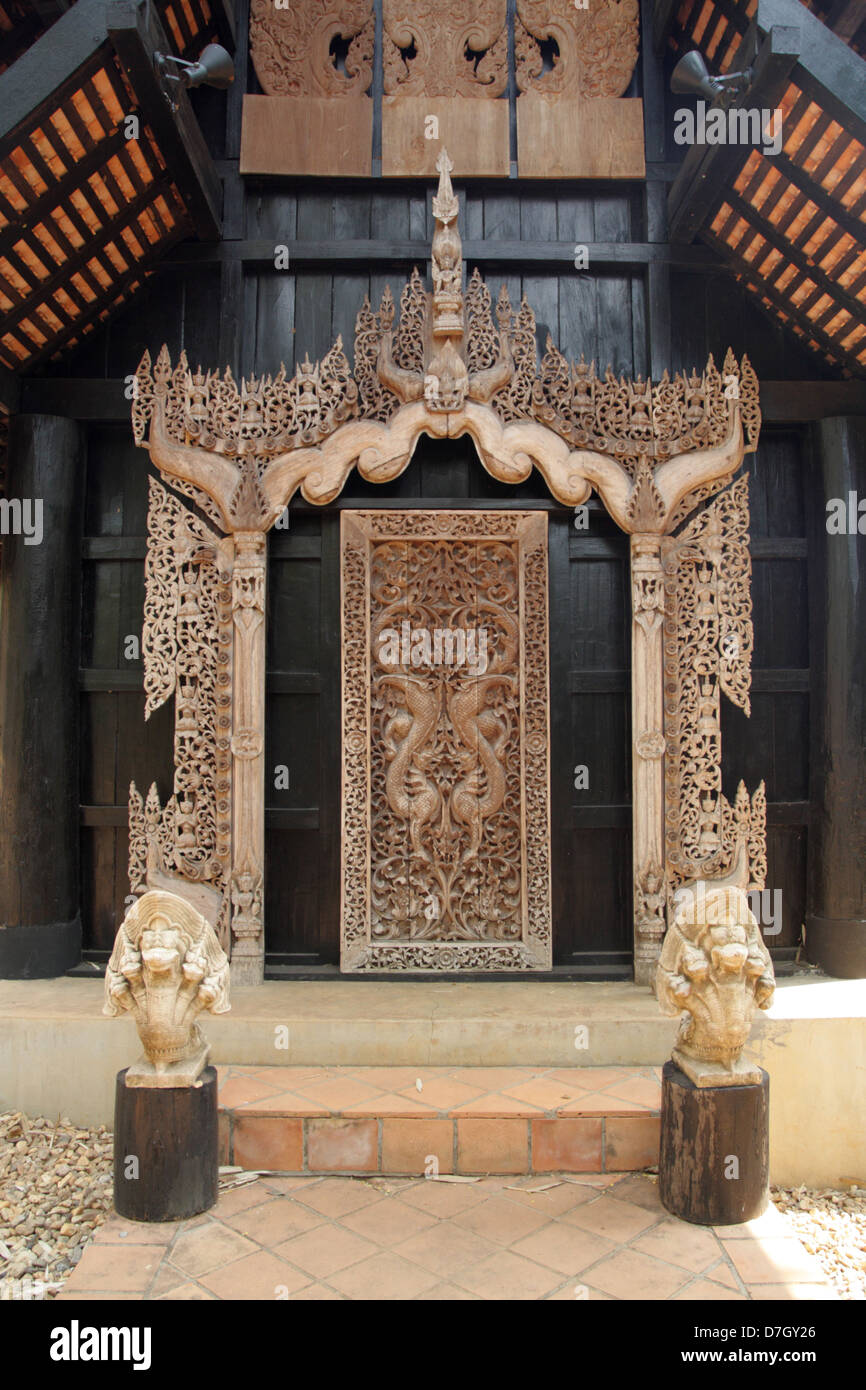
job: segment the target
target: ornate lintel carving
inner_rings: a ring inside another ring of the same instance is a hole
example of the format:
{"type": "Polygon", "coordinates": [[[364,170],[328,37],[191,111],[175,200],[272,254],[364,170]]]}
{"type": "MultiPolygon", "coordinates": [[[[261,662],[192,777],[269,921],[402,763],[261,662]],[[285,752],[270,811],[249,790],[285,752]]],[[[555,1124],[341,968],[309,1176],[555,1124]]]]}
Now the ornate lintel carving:
{"type": "Polygon", "coordinates": [[[275,6],[274,0],[252,0],[250,16],[250,45],[252,61],[263,92],[275,96],[316,96],[339,97],[365,93],[371,85],[374,47],[375,20],[372,0],[323,0],[292,0],[290,5],[275,6]],[[335,38],[349,41],[344,63],[345,74],[337,67],[332,47],[335,38]]]}
{"type": "Polygon", "coordinates": [[[385,92],[390,95],[485,98],[498,97],[505,91],[508,78],[506,12],[507,0],[477,0],[468,8],[463,0],[385,0],[383,13],[384,71],[385,92]]]}
{"type": "Polygon", "coordinates": [[[621,96],[628,86],[638,57],[639,15],[637,0],[593,0],[590,6],[580,7],[573,0],[518,0],[515,27],[517,84],[523,97],[528,95],[565,99],[621,96]],[[557,51],[551,68],[545,71],[541,44],[554,41],[557,51]]]}

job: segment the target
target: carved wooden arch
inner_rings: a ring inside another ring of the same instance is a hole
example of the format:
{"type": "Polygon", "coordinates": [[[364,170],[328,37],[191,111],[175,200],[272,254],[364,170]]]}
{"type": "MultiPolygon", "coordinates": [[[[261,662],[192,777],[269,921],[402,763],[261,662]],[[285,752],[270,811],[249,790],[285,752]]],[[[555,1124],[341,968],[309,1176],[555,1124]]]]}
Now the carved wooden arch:
{"type": "Polygon", "coordinates": [[[210,888],[239,984],[263,978],[265,563],[267,534],[296,491],[320,506],[336,498],[354,467],[370,482],[389,482],[407,467],[422,432],[441,439],[469,434],[487,471],[500,481],[518,485],[537,466],[557,501],[579,506],[596,490],[616,523],[631,536],[633,604],[632,727],[636,978],[648,982],[659,952],[670,892],[690,875],[729,872],[739,843],[748,839],[752,880],[761,877],[763,801],[729,806],[720,792],[719,691],[746,705],[752,648],[746,484],[722,494],[757,441],[760,425],[757,379],[746,357],[738,364],[730,350],[720,372],[711,357],[702,373],[635,382],[565,359],[550,341],[538,367],[535,318],[525,298],[515,310],[503,288],[495,305],[477,270],[466,285],[450,161],[443,150],[433,205],[432,293],[415,270],[401,293],[399,318],[389,289],[375,312],[366,298],[357,317],[353,369],[339,340],[321,362],[236,384],[230,372],[191,372],[184,355],[173,369],[165,346],[153,366],[147,353],[138,368],[132,412],[135,437],[171,488],[192,499],[217,529],[212,531],[156,483],[152,492],[144,642],[145,680],[159,687],[159,703],[176,692],[176,787],[166,807],[132,789],[130,871],[133,889],[192,881],[210,888]],[[208,675],[206,652],[189,651],[189,624],[198,611],[199,643],[208,623],[223,664],[208,675]],[[688,635],[702,680],[698,688],[674,658],[688,635]],[[682,837],[673,787],[704,829],[682,837]],[[681,525],[703,503],[710,503],[683,534],[681,525]],[[682,540],[697,525],[699,539],[682,540]],[[199,617],[206,597],[210,618],[199,617]]]}

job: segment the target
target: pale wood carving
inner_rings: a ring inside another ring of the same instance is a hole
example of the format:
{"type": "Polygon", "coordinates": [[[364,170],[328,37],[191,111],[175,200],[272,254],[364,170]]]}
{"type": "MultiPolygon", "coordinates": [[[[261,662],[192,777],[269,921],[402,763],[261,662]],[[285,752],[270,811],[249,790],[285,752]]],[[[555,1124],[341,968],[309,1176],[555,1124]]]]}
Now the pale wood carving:
{"type": "Polygon", "coordinates": [[[218,904],[214,921],[224,945],[228,944],[228,882],[231,847],[231,758],[228,748],[232,701],[231,612],[231,541],[222,539],[154,479],[150,479],[145,607],[142,643],[146,718],[175,695],[174,788],[163,809],[154,783],[144,801],[133,781],[129,796],[129,879],[133,894],[171,883],[178,892],[182,883],[211,886],[213,894],[187,894],[198,909],[213,918],[213,901],[218,904]]]}
{"type": "Polygon", "coordinates": [[[548,968],[551,948],[550,922],[546,515],[542,513],[422,512],[345,512],[342,579],[344,804],[342,961],[344,970],[467,970],[548,968]]]}
{"type": "Polygon", "coordinates": [[[505,91],[508,79],[507,0],[476,0],[468,6],[465,0],[384,0],[384,87],[387,94],[398,92],[406,96],[445,97],[498,97],[505,91]]]}
{"type": "Polygon", "coordinates": [[[202,1012],[223,1013],[229,1011],[229,962],[208,921],[182,897],[170,892],[158,890],[147,892],[130,907],[118,932],[105,975],[103,1013],[113,1018],[129,1011],[135,1019],[144,1055],[126,1071],[126,1086],[172,1088],[195,1084],[207,1064],[209,1049],[197,1021],[202,1012]]]}
{"type": "Polygon", "coordinates": [[[680,892],[677,910],[664,943],[656,977],[656,993],[665,1014],[683,1014],[672,1059],[696,1086],[761,1084],[761,1069],[740,1056],[748,1037],[755,1008],[767,1009],[771,1004],[775,986],[772,962],[743,889],[701,880],[680,892]]]}
{"type": "MultiPolygon", "coordinates": [[[[764,784],[750,798],[742,785],[732,806],[721,793],[718,703],[721,690],[747,709],[752,636],[746,483],[728,487],[761,430],[758,385],[747,357],[659,381],[631,381],[564,358],[550,341],[538,364],[535,317],[525,298],[515,310],[503,288],[495,302],[477,271],[466,280],[449,157],[440,152],[430,291],[414,270],[396,304],[389,288],[375,311],[366,299],[357,315],[354,370],[338,342],[320,363],[236,384],[230,374],[191,372],[184,356],[173,369],[164,347],[152,368],[146,353],[136,375],[133,432],[168,485],[194,501],[216,529],[212,531],[159,489],[149,544],[146,680],[149,702],[178,691],[178,721],[191,709],[179,614],[215,591],[208,617],[190,628],[195,671],[209,672],[208,642],[218,650],[212,722],[178,730],[176,798],[163,811],[155,792],[130,798],[131,877],[135,891],[182,881],[186,893],[221,890],[223,931],[230,897],[237,981],[259,981],[263,967],[265,535],[298,489],[312,503],[336,498],[354,466],[366,480],[385,483],[406,469],[421,433],[444,439],[469,434],[491,476],[516,485],[537,466],[556,499],[570,506],[585,502],[594,488],[619,526],[632,536],[635,958],[638,977],[647,980],[656,961],[673,892],[696,874],[715,881],[743,859],[747,883],[762,887],[766,870],[764,784]],[[182,769],[197,760],[215,769],[212,795],[196,785],[191,808],[182,769]],[[197,839],[197,800],[210,796],[217,839],[197,839]],[[231,862],[226,857],[226,811],[232,803],[231,862]],[[194,584],[195,565],[211,579],[194,584]]],[[[519,968],[550,958],[546,816],[546,560],[542,538],[518,537],[522,618],[519,635],[523,704],[466,714],[498,758],[495,720],[506,715],[520,732],[527,837],[522,848],[520,933],[508,939],[517,909],[500,900],[473,919],[455,910],[451,856],[498,832],[503,810],[483,812],[497,775],[493,760],[465,769],[449,826],[457,836],[434,843],[430,827],[455,798],[429,776],[439,723],[424,732],[424,701],[404,668],[375,673],[369,663],[368,546],[400,539],[402,532],[358,533],[344,534],[345,737],[344,958],[352,969],[373,969],[397,960],[401,969],[519,968]],[[413,904],[411,880],[370,881],[368,754],[375,737],[411,764],[389,799],[384,762],[376,806],[441,885],[428,891],[423,929],[413,904]],[[381,702],[374,732],[364,700],[375,679],[381,702]],[[464,792],[479,803],[475,822],[457,815],[464,792]],[[471,944],[459,934],[471,919],[478,937],[471,944]],[[492,921],[502,923],[502,939],[485,939],[492,921]],[[386,935],[373,935],[373,901],[386,935]],[[427,797],[430,823],[415,813],[427,797]]],[[[511,545],[501,513],[486,539],[511,545]]],[[[405,516],[376,513],[378,527],[409,526],[405,516]]],[[[446,684],[437,686],[438,712],[449,709],[446,684]]],[[[478,903],[491,885],[479,868],[478,903]]],[[[494,671],[503,691],[515,671],[494,671]]],[[[465,544],[456,531],[437,538],[465,544]]],[[[422,530],[401,541],[421,543],[422,530]]]]}
{"type": "Polygon", "coordinates": [[[731,872],[741,845],[745,852],[745,887],[763,888],[766,872],[766,799],[763,781],[750,798],[741,782],[733,807],[722,794],[720,700],[722,692],[748,715],[753,635],[751,612],[751,562],[748,545],[748,482],[744,477],[722,492],[676,535],[662,541],[665,597],[665,618],[666,852],[669,892],[673,893],[685,880],[718,878],[731,872]]]}
{"type": "Polygon", "coordinates": [[[592,0],[587,8],[577,8],[573,0],[517,0],[515,35],[517,85],[522,93],[534,93],[557,98],[580,98],[620,97],[628,86],[637,60],[639,36],[639,10],[637,0],[592,0]],[[558,50],[551,68],[545,72],[540,43],[553,39],[558,50]]]}
{"type": "Polygon", "coordinates": [[[289,6],[277,9],[273,0],[252,0],[250,14],[250,51],[256,74],[264,92],[273,96],[340,98],[366,92],[371,85],[375,23],[372,0],[292,0],[289,6]],[[332,41],[338,38],[349,42],[344,72],[340,72],[331,49],[332,41]]]}

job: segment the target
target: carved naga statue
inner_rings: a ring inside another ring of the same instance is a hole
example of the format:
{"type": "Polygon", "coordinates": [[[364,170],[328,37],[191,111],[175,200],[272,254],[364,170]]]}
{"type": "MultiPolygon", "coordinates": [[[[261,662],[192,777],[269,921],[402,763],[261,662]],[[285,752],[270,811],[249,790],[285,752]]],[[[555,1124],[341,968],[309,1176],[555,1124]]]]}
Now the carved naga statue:
{"type": "Polygon", "coordinates": [[[145,1055],[127,1071],[126,1086],[168,1088],[195,1084],[207,1064],[209,1048],[196,1022],[201,1012],[223,1013],[229,1010],[229,962],[209,923],[184,899],[164,890],[153,890],[137,899],[120,927],[106,972],[104,1014],[115,1017],[129,1011],[135,1019],[145,1055]]]}
{"type": "Polygon", "coordinates": [[[678,908],[666,935],[656,973],[655,990],[662,1010],[671,1017],[684,1012],[671,1058],[697,1087],[760,1083],[760,1069],[742,1060],[741,1051],[748,1038],[755,1008],[768,1009],[775,987],[772,963],[744,889],[700,879],[678,891],[678,908]]]}

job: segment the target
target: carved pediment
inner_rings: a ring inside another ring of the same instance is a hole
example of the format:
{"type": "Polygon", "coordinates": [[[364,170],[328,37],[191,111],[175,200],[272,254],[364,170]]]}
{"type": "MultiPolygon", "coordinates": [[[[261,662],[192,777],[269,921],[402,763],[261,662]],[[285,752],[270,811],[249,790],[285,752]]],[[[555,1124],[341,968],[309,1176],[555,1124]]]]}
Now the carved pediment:
{"type": "Polygon", "coordinates": [[[250,23],[250,47],[255,71],[264,92],[273,96],[321,96],[336,97],[362,94],[369,89],[372,78],[375,21],[372,0],[293,0],[284,8],[277,8],[273,0],[252,0],[250,23]],[[339,69],[331,47],[335,38],[348,42],[344,73],[339,69]]]}
{"type": "Polygon", "coordinates": [[[468,8],[463,0],[384,0],[384,84],[386,93],[416,96],[499,97],[505,90],[508,79],[507,0],[479,0],[468,8]]]}
{"type": "Polygon", "coordinates": [[[578,8],[574,0],[518,0],[515,24],[516,72],[518,89],[523,93],[536,93],[544,96],[572,98],[620,97],[628,87],[638,57],[639,15],[637,0],[594,0],[585,8],[578,8]],[[545,70],[541,44],[553,40],[557,50],[552,66],[545,70]]]}

